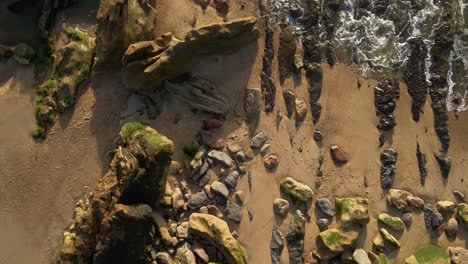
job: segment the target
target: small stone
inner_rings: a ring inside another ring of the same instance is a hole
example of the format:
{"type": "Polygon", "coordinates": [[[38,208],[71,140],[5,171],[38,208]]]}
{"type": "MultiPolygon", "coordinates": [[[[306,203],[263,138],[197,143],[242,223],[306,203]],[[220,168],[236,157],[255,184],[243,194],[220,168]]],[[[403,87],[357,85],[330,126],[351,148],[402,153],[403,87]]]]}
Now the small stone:
{"type": "Polygon", "coordinates": [[[280,161],[279,162],[279,158],[276,154],[272,154],[270,155],[264,159],[264,164],[267,170],[272,171],[276,169],[280,161]]]}
{"type": "Polygon", "coordinates": [[[399,247],[401,246],[397,239],[390,234],[386,229],[382,228],[379,230],[382,237],[385,241],[386,241],[391,245],[397,248],[401,248],[399,247]]]}
{"type": "Polygon", "coordinates": [[[262,132],[259,132],[258,134],[251,139],[250,147],[254,149],[260,149],[264,144],[267,140],[267,136],[262,132]]]}
{"type": "Polygon", "coordinates": [[[353,260],[358,264],[371,264],[371,262],[365,250],[361,249],[356,249],[353,254],[353,260]]]}
{"type": "Polygon", "coordinates": [[[392,129],[396,126],[395,117],[391,114],[390,114],[380,118],[378,125],[377,123],[377,128],[383,131],[388,131],[392,129]]]}
{"type": "Polygon", "coordinates": [[[456,235],[458,231],[458,221],[454,218],[450,218],[445,229],[445,231],[448,237],[450,238],[454,238],[456,235]]]}
{"type": "Polygon", "coordinates": [[[187,204],[190,209],[196,209],[204,205],[205,205],[208,200],[208,198],[205,192],[203,191],[202,191],[192,195],[188,201],[187,204]]]}
{"type": "Polygon", "coordinates": [[[183,197],[182,190],[181,192],[180,188],[176,188],[175,187],[174,192],[172,195],[172,205],[173,209],[177,211],[181,209],[183,206],[185,202],[183,197]]]}
{"type": "Polygon", "coordinates": [[[232,143],[228,143],[227,146],[228,151],[232,153],[236,153],[242,150],[242,146],[239,143],[235,142],[230,142],[232,143]]]}
{"type": "Polygon", "coordinates": [[[208,185],[208,184],[204,186],[203,189],[207,195],[208,198],[210,199],[214,198],[214,195],[211,188],[211,185],[208,185]]]}
{"type": "Polygon", "coordinates": [[[177,237],[180,238],[184,239],[188,238],[188,222],[183,222],[182,224],[178,225],[176,229],[177,231],[177,237]]]}
{"type": "Polygon", "coordinates": [[[424,205],[424,219],[425,225],[427,230],[435,230],[439,228],[439,227],[443,222],[443,217],[435,207],[431,204],[428,204],[424,205]]]}
{"type": "Polygon", "coordinates": [[[448,178],[451,168],[452,164],[452,160],[451,159],[446,153],[442,152],[439,152],[435,154],[435,157],[438,162],[442,175],[444,178],[448,178]]]}
{"type": "Polygon", "coordinates": [[[226,210],[225,210],[227,218],[231,219],[232,220],[237,223],[240,223],[242,216],[242,207],[235,203],[233,203],[228,201],[226,205],[226,210]]]}
{"type": "Polygon", "coordinates": [[[223,139],[217,139],[215,143],[212,145],[212,149],[213,148],[217,150],[223,150],[225,148],[226,144],[225,140],[223,139]]]}
{"type": "Polygon", "coordinates": [[[400,231],[404,229],[404,223],[399,217],[395,217],[391,216],[386,213],[382,213],[378,215],[378,220],[385,225],[396,231],[400,231]]]}
{"type": "Polygon", "coordinates": [[[193,248],[192,246],[193,251],[204,263],[208,263],[210,259],[208,255],[201,245],[197,242],[196,242],[194,243],[193,244],[193,248]]]}
{"type": "Polygon", "coordinates": [[[329,199],[327,198],[319,198],[321,199],[317,199],[316,204],[319,210],[326,215],[326,216],[331,217],[335,216],[335,210],[333,205],[329,199]]]}
{"type": "Polygon", "coordinates": [[[249,221],[252,221],[254,217],[254,216],[253,212],[251,208],[247,208],[249,209],[246,211],[248,211],[249,221]]]}
{"type": "Polygon", "coordinates": [[[413,214],[411,213],[404,213],[402,216],[402,220],[405,224],[407,227],[411,226],[412,221],[413,217],[413,214]]]}
{"type": "Polygon", "coordinates": [[[325,218],[321,218],[316,221],[316,223],[319,228],[319,229],[321,232],[326,230],[328,229],[329,221],[329,220],[325,218]]]}
{"type": "Polygon", "coordinates": [[[314,141],[319,142],[319,143],[322,142],[323,138],[323,135],[321,131],[317,130],[315,130],[313,136],[314,141]]]}
{"type": "Polygon", "coordinates": [[[263,157],[264,156],[270,151],[271,146],[270,144],[266,144],[261,148],[260,153],[263,157]]]}
{"type": "Polygon", "coordinates": [[[201,167],[196,172],[192,171],[192,180],[196,182],[197,182],[205,175],[209,168],[209,163],[205,161],[201,167]]]}
{"type": "Polygon", "coordinates": [[[232,160],[230,156],[225,153],[221,151],[215,150],[213,150],[208,153],[208,157],[212,158],[215,161],[226,167],[231,167],[232,163],[232,160]]]}
{"type": "Polygon", "coordinates": [[[174,247],[178,242],[177,238],[173,237],[170,233],[168,228],[166,227],[160,227],[159,230],[160,236],[163,243],[165,245],[170,247],[174,247]]]}
{"type": "Polygon", "coordinates": [[[291,199],[297,204],[306,203],[311,201],[313,197],[313,192],[311,188],[307,185],[295,180],[291,177],[285,177],[287,178],[283,179],[280,185],[280,188],[282,192],[290,196],[291,199]]]}
{"type": "Polygon", "coordinates": [[[235,158],[238,163],[242,163],[246,161],[246,155],[244,151],[240,151],[235,154],[235,158]]]}
{"type": "Polygon", "coordinates": [[[454,190],[453,193],[458,202],[465,202],[465,194],[461,191],[457,190],[454,190]]]}
{"type": "Polygon", "coordinates": [[[173,264],[174,262],[174,261],[170,255],[169,253],[165,252],[158,252],[155,259],[158,264],[173,264]]]}
{"type": "Polygon", "coordinates": [[[208,205],[207,208],[207,213],[211,215],[215,216],[221,219],[224,217],[223,213],[221,212],[217,206],[213,205],[208,205]]]}
{"type": "Polygon", "coordinates": [[[207,206],[203,206],[199,208],[199,213],[208,214],[208,210],[207,206]]]}
{"type": "Polygon", "coordinates": [[[230,189],[233,190],[235,190],[237,186],[239,174],[237,171],[232,171],[224,180],[225,185],[230,189]]]}
{"type": "Polygon", "coordinates": [[[234,200],[239,204],[243,204],[246,198],[245,196],[246,196],[244,191],[243,190],[239,190],[234,193],[234,200]]]}
{"type": "Polygon", "coordinates": [[[201,127],[205,130],[210,130],[220,128],[223,126],[224,122],[224,120],[214,119],[206,119],[208,120],[203,120],[203,127],[201,127]]]}
{"type": "Polygon", "coordinates": [[[296,99],[295,102],[295,106],[296,120],[298,121],[302,121],[304,120],[307,113],[307,104],[305,100],[301,99],[296,99]]]}
{"type": "Polygon", "coordinates": [[[215,193],[225,198],[227,198],[229,194],[229,191],[225,184],[219,181],[216,181],[211,184],[211,190],[215,193]]]}
{"type": "Polygon", "coordinates": [[[273,203],[273,212],[279,216],[284,217],[287,215],[290,206],[288,201],[284,199],[280,198],[276,198],[273,203]]]}
{"type": "Polygon", "coordinates": [[[189,243],[185,243],[183,244],[177,248],[175,259],[180,263],[183,264],[189,264],[196,263],[196,259],[194,254],[189,243]]]}
{"type": "Polygon", "coordinates": [[[330,150],[331,155],[334,162],[339,164],[343,164],[348,162],[346,153],[337,145],[331,145],[330,150]]]}

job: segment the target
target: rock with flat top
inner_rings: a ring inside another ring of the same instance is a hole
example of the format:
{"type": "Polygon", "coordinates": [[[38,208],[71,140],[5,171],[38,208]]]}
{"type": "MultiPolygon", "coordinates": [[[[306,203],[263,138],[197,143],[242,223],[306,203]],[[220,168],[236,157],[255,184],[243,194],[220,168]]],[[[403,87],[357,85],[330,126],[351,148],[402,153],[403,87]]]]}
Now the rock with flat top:
{"type": "Polygon", "coordinates": [[[387,194],[387,200],[389,204],[400,210],[407,212],[413,211],[414,209],[421,208],[424,206],[424,200],[414,195],[407,191],[399,189],[390,189],[387,194]]]}
{"type": "Polygon", "coordinates": [[[208,153],[208,157],[209,157],[223,166],[228,167],[230,167],[232,164],[232,158],[227,154],[221,151],[215,150],[213,150],[208,153]]]}
{"type": "Polygon", "coordinates": [[[333,205],[329,199],[327,198],[319,198],[321,199],[317,199],[316,204],[318,209],[324,214],[328,217],[334,217],[335,215],[335,210],[333,205]]]}
{"type": "Polygon", "coordinates": [[[287,215],[290,206],[288,201],[284,199],[280,198],[276,198],[273,203],[273,210],[275,214],[279,216],[284,217],[287,215]]]}
{"type": "Polygon", "coordinates": [[[211,190],[215,193],[225,198],[227,198],[229,194],[229,191],[225,184],[219,181],[216,181],[211,184],[211,190]]]}
{"type": "Polygon", "coordinates": [[[361,249],[356,249],[353,254],[353,260],[358,264],[371,264],[371,262],[365,250],[361,249]]]}

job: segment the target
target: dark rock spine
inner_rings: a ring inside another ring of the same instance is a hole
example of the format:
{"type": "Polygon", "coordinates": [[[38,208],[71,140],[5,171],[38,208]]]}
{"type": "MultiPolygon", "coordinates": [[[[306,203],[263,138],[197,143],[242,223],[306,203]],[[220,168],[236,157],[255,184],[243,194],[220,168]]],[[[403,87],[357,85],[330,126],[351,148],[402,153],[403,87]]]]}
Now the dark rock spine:
{"type": "Polygon", "coordinates": [[[265,101],[265,111],[269,113],[274,110],[275,102],[276,87],[272,79],[272,65],[274,57],[274,32],[270,24],[269,7],[269,1],[259,1],[259,6],[260,16],[263,17],[265,34],[265,42],[263,62],[261,77],[261,85],[262,91],[264,95],[265,101]]]}

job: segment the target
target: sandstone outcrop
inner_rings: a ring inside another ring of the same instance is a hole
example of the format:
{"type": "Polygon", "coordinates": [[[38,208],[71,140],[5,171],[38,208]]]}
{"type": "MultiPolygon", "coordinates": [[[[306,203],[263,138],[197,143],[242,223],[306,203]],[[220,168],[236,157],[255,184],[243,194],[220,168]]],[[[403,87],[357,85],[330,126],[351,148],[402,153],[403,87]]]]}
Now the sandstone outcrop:
{"type": "Polygon", "coordinates": [[[258,38],[258,31],[255,26],[257,21],[254,17],[248,17],[224,23],[206,25],[192,30],[186,36],[183,40],[174,39],[172,34],[168,33],[159,38],[154,41],[148,41],[135,43],[129,46],[122,60],[124,65],[123,79],[126,86],[132,90],[144,92],[152,92],[158,90],[163,82],[180,76],[189,73],[194,65],[204,56],[219,54],[227,54],[235,52],[254,41],[258,38]]]}

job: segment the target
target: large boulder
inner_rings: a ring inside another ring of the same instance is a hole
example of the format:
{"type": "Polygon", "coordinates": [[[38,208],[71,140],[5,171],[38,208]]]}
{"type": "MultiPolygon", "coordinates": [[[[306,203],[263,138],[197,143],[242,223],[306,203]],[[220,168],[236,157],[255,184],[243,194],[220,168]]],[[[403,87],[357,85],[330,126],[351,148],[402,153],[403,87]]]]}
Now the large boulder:
{"type": "Polygon", "coordinates": [[[313,192],[311,188],[305,184],[298,181],[297,181],[291,177],[286,177],[280,184],[280,188],[282,192],[289,196],[293,201],[293,202],[297,204],[301,204],[306,203],[311,201],[313,197],[313,192]]]}
{"type": "Polygon", "coordinates": [[[390,189],[387,194],[387,200],[389,204],[400,210],[407,212],[411,211],[417,208],[421,209],[424,205],[424,200],[414,195],[407,191],[399,189],[390,189]]]}
{"type": "Polygon", "coordinates": [[[96,66],[121,66],[121,60],[123,55],[129,46],[134,43],[154,39],[154,33],[156,13],[154,8],[149,0],[101,0],[97,15],[98,23],[96,44],[96,66]]]}
{"type": "Polygon", "coordinates": [[[183,40],[174,39],[171,34],[166,34],[154,41],[148,41],[137,43],[130,45],[123,58],[124,69],[123,76],[124,82],[128,88],[138,91],[149,92],[157,90],[165,80],[170,80],[179,76],[190,72],[195,64],[204,56],[219,54],[227,54],[235,52],[257,39],[259,35],[257,28],[255,27],[257,20],[252,17],[248,17],[229,21],[229,22],[206,25],[192,30],[186,36],[183,40]]]}
{"type": "Polygon", "coordinates": [[[145,251],[145,246],[151,229],[152,219],[152,209],[146,204],[128,206],[120,204],[116,204],[113,211],[105,217],[101,223],[100,232],[93,263],[145,263],[146,258],[145,251]]]}
{"type": "Polygon", "coordinates": [[[243,248],[232,235],[226,222],[212,215],[197,213],[193,213],[189,219],[189,232],[208,240],[212,244],[220,250],[229,264],[247,264],[247,255],[243,248]]]}

